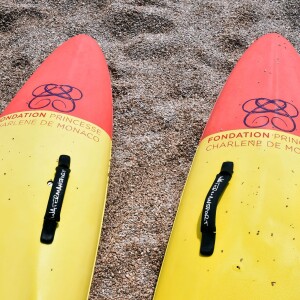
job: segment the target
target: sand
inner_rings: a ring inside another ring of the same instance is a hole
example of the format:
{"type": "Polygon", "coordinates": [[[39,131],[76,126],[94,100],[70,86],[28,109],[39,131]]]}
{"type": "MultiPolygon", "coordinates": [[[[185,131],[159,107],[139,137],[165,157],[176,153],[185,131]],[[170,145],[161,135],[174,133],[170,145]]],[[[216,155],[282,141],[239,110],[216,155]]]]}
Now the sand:
{"type": "Polygon", "coordinates": [[[107,59],[111,75],[114,101],[114,128],[112,160],[107,202],[101,239],[90,296],[91,300],[103,300],[152,299],[153,293],[181,194],[199,139],[212,108],[230,72],[241,55],[252,42],[264,33],[277,32],[285,36],[300,50],[299,27],[300,0],[280,1],[237,1],[153,0],[99,1],[95,0],[75,1],[31,0],[19,1],[2,0],[0,6],[0,60],[1,64],[0,105],[2,110],[41,62],[60,44],[70,37],[80,33],[89,34],[99,42],[107,59]]]}

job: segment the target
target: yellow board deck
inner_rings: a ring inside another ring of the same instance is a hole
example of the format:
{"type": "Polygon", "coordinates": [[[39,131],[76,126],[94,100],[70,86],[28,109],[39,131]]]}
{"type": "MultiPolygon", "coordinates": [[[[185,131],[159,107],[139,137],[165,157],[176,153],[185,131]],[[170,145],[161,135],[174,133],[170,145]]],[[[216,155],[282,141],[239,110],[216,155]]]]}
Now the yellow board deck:
{"type": "Polygon", "coordinates": [[[1,188],[0,207],[1,212],[0,241],[0,299],[19,300],[77,300],[87,299],[91,283],[98,246],[104,211],[111,151],[112,111],[111,89],[108,70],[102,53],[96,41],[86,35],[79,35],[71,39],[58,48],[37,70],[18,93],[0,117],[0,157],[1,161],[0,184],[1,188]],[[70,173],[63,199],[60,217],[57,215],[59,199],[63,194],[61,186],[66,175],[60,177],[56,186],[54,178],[60,155],[68,156],[70,160],[70,173]],[[41,238],[44,225],[47,221],[55,225],[54,240],[47,243],[41,238]],[[46,217],[46,210],[49,201],[51,218],[46,217]],[[55,193],[50,197],[52,187],[55,193]]]}
{"type": "Polygon", "coordinates": [[[299,118],[300,98],[299,94],[300,78],[300,57],[290,43],[278,34],[268,34],[256,41],[244,54],[231,74],[217,102],[204,132],[198,148],[183,192],[154,295],[154,300],[251,299],[300,299],[299,281],[300,277],[300,149],[299,118]],[[202,236],[200,228],[201,219],[204,209],[204,201],[222,165],[226,161],[234,162],[234,172],[230,181],[219,201],[216,212],[216,238],[212,255],[200,255],[202,236]]]}

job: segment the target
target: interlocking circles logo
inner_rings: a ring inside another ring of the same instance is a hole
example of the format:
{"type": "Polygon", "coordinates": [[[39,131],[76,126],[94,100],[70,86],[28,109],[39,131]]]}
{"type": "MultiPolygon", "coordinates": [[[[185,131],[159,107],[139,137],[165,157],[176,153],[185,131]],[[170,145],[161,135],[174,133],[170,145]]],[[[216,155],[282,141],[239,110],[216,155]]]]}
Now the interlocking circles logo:
{"type": "Polygon", "coordinates": [[[56,110],[60,112],[65,112],[65,113],[74,111],[76,107],[76,102],[82,98],[83,94],[79,89],[69,85],[48,84],[44,84],[36,88],[32,93],[33,97],[28,103],[28,107],[31,109],[42,109],[51,106],[56,110]]]}
{"type": "Polygon", "coordinates": [[[286,101],[279,99],[256,98],[248,100],[243,104],[242,109],[247,113],[244,119],[244,123],[247,127],[254,128],[261,128],[271,124],[275,128],[282,131],[287,132],[293,132],[296,128],[296,124],[294,119],[298,116],[299,113],[296,107],[292,104],[286,101]]]}

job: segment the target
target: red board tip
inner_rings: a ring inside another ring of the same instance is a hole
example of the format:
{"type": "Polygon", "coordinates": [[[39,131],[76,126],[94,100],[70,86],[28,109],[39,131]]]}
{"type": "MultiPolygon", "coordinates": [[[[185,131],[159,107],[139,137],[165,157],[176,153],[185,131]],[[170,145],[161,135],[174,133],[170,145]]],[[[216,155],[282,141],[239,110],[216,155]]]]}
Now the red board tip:
{"type": "Polygon", "coordinates": [[[230,75],[216,103],[210,118],[203,134],[202,138],[212,134],[224,131],[240,129],[269,129],[292,133],[300,136],[300,123],[298,119],[300,108],[300,100],[298,88],[300,85],[300,56],[290,42],[278,33],[270,33],[261,37],[254,42],[243,55],[230,75]]]}
{"type": "Polygon", "coordinates": [[[81,118],[97,125],[103,129],[112,137],[112,96],[110,78],[106,61],[101,49],[96,40],[85,34],[80,34],[71,38],[56,49],[41,65],[34,73],[16,95],[2,114],[6,115],[11,113],[32,110],[48,110],[66,114],[81,118]]]}

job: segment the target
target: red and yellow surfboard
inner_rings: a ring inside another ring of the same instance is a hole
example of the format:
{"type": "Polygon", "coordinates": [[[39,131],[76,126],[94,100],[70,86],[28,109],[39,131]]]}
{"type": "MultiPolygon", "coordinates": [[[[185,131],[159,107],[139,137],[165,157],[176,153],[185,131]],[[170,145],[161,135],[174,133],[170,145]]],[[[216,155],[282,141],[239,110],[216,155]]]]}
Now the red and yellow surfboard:
{"type": "Polygon", "coordinates": [[[112,99],[109,73],[104,56],[96,41],[87,35],[79,35],[70,39],[52,53],[24,85],[2,114],[0,120],[0,142],[1,164],[0,180],[1,192],[0,203],[2,219],[0,229],[0,299],[24,300],[33,299],[59,299],[64,300],[87,299],[93,272],[105,204],[111,148],[112,126],[112,99]]]}
{"type": "Polygon", "coordinates": [[[235,67],[217,101],[199,144],[182,196],[162,267],[154,296],[154,300],[219,299],[300,299],[300,217],[300,121],[299,117],[300,105],[300,56],[289,42],[277,33],[265,35],[256,41],[245,53],[235,67]],[[221,192],[221,185],[225,175],[232,179],[221,192]],[[215,208],[212,202],[218,192],[216,215],[211,212],[215,208]],[[230,162],[229,171],[224,168],[223,162],[230,162]]]}

